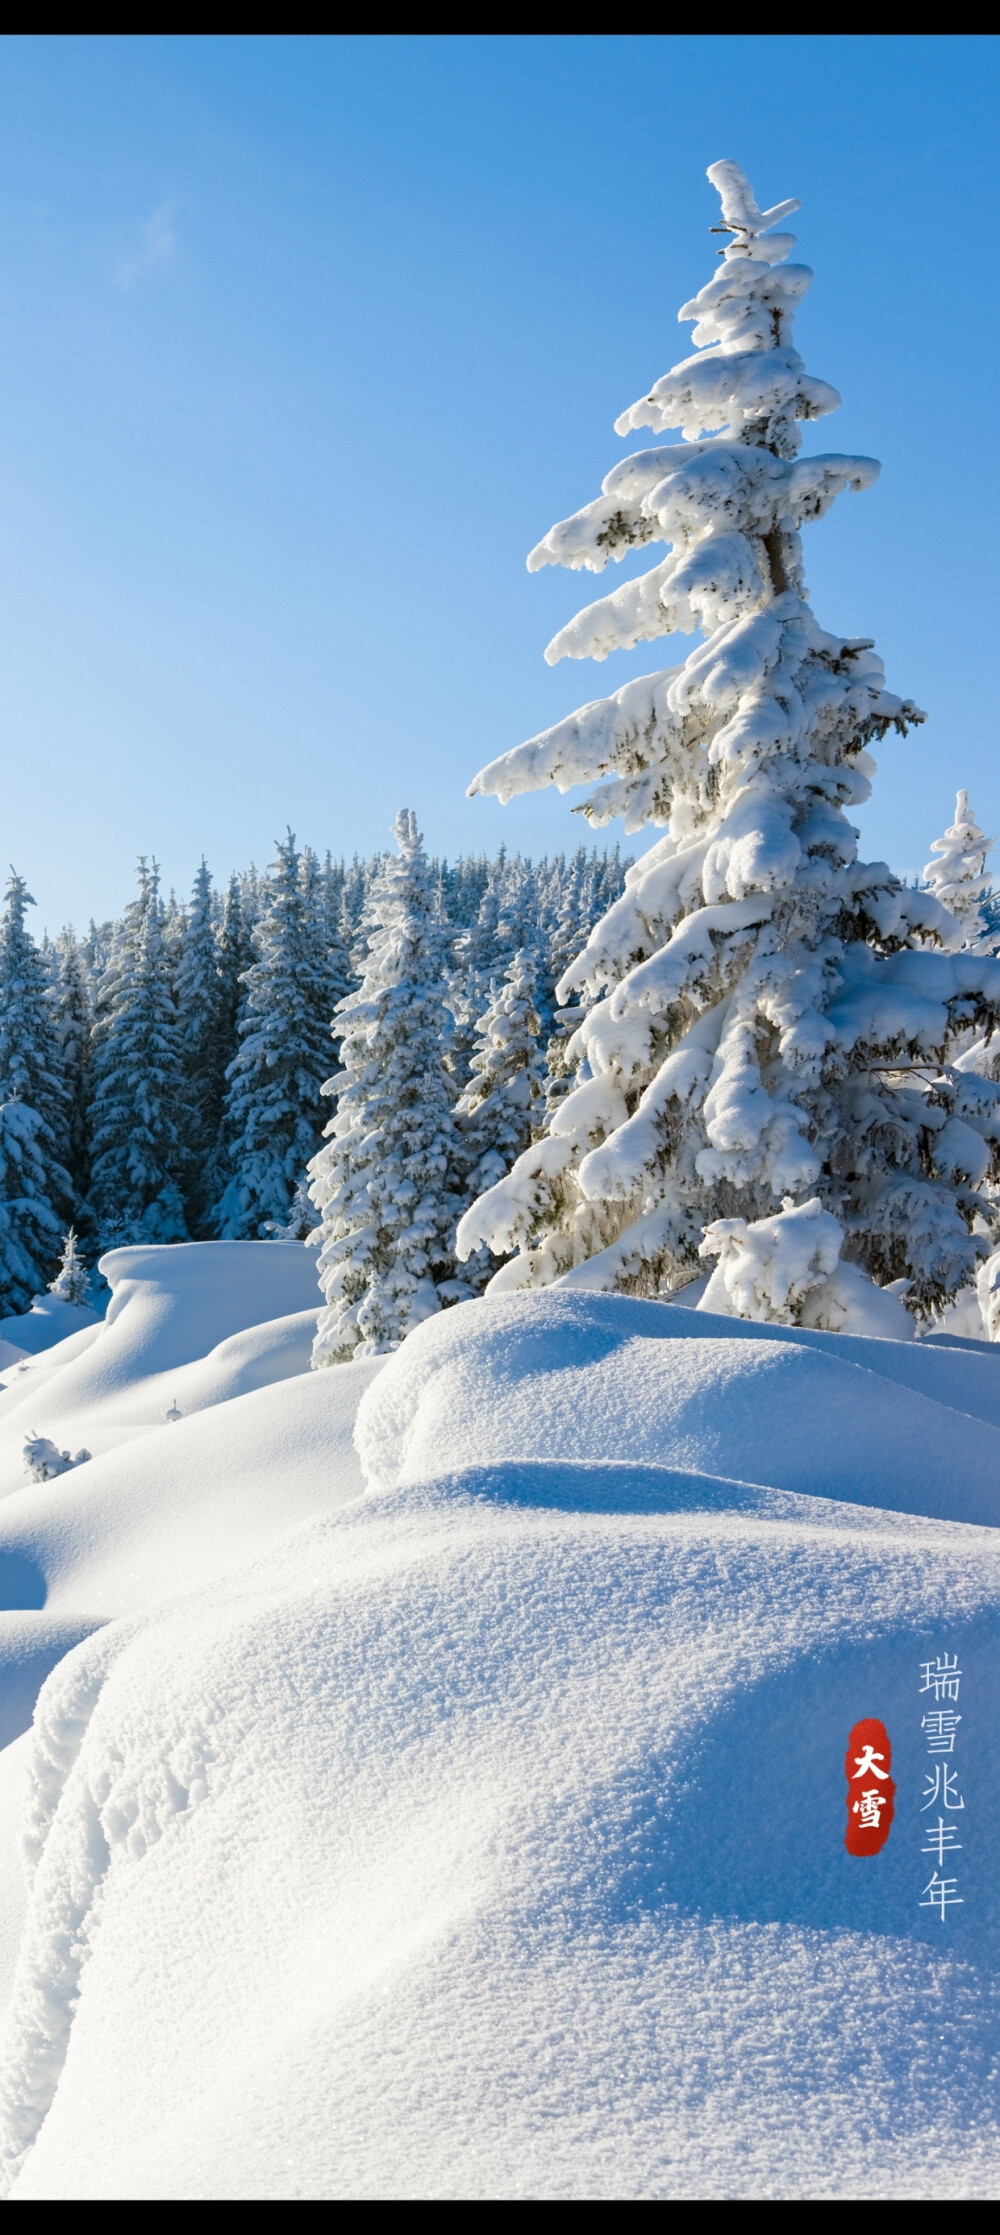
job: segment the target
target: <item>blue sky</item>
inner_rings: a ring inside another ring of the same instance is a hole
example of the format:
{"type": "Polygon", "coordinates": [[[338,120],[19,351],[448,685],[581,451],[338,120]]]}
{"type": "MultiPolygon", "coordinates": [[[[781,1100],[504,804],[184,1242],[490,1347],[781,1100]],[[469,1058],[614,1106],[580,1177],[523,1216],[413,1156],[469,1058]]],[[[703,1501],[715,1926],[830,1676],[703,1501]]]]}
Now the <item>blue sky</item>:
{"type": "Polygon", "coordinates": [[[865,852],[919,868],[963,783],[987,828],[1000,831],[1000,760],[996,751],[997,293],[987,261],[995,205],[997,42],[970,38],[553,38],[533,39],[10,39],[0,42],[0,725],[4,774],[1,861],[14,860],[39,900],[38,928],[117,911],[132,892],[135,854],[156,851],[168,882],[186,891],[203,849],[215,874],[268,856],[279,829],[347,854],[382,845],[397,806],[414,805],[434,850],[553,849],[588,835],[567,801],[541,794],[504,809],[463,795],[480,763],[630,675],[684,656],[688,641],[547,670],[543,645],[598,585],[554,569],[529,578],[523,557],[552,521],[590,499],[622,450],[612,419],[691,345],[675,311],[712,270],[717,204],[703,172],[723,154],[744,164],[763,203],[798,194],[798,252],[817,272],[797,332],[808,366],[842,390],[844,410],[807,436],[807,447],[861,450],[884,462],[876,490],[844,499],[806,541],[812,601],[826,626],[876,638],[892,686],[929,710],[924,731],[881,748],[879,784],[862,821],[865,852]]]}

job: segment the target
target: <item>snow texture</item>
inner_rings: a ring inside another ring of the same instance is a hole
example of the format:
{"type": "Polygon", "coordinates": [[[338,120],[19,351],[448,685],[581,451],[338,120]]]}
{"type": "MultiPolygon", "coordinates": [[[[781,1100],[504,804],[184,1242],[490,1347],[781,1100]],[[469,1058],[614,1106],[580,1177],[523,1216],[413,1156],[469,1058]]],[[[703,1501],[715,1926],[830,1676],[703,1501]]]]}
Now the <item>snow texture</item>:
{"type": "MultiPolygon", "coordinates": [[[[4,2143],[14,2199],[977,2197],[995,2194],[1000,2154],[991,2069],[996,2047],[998,1751],[992,1705],[1000,1640],[1000,1371],[992,1347],[863,1339],[565,1290],[461,1306],[422,1324],[392,1358],[299,1377],[216,1405],[4,1505],[4,1549],[46,1610],[9,1615],[11,1667],[50,1666],[30,1733],[0,1755],[0,1788],[23,1793],[28,1889],[11,1891],[18,1948],[0,2064],[4,2143]],[[942,1919],[925,1906],[921,1660],[944,1650],[962,1667],[960,1905],[942,1919]],[[843,1752],[852,1723],[873,1712],[891,1729],[898,1815],[883,1854],[860,1864],[844,1852],[843,1752]]],[[[117,1319],[138,1329],[129,1356],[152,1365],[173,1265],[192,1301],[194,1252],[170,1249],[134,1263],[117,1319]]],[[[232,1244],[207,1281],[211,1335],[242,1247],[232,1244]]]]}
{"type": "Polygon", "coordinates": [[[840,1257],[845,1232],[816,1196],[798,1207],[787,1199],[779,1216],[750,1223],[742,1219],[717,1220],[708,1226],[698,1255],[718,1258],[719,1262],[695,1308],[752,1320],[789,1321],[836,1332],[851,1332],[900,1340],[911,1340],[914,1330],[899,1295],[868,1282],[856,1266],[840,1257]]]}

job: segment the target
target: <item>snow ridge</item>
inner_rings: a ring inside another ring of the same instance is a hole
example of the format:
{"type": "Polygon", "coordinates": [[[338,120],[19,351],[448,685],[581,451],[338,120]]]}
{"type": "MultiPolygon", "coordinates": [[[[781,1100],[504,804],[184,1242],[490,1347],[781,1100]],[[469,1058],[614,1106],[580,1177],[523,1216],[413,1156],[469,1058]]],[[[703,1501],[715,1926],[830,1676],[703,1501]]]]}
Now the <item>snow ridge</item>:
{"type": "Polygon", "coordinates": [[[78,1767],[82,1745],[108,1669],[128,1641],[129,1625],[119,1625],[85,1640],[62,1660],[45,1685],[36,1715],[24,1817],[24,1858],[34,1895],[0,2050],[0,2190],[6,2194],[51,2105],[64,2064],[97,1895],[111,1856],[98,1802],[78,1767]]]}

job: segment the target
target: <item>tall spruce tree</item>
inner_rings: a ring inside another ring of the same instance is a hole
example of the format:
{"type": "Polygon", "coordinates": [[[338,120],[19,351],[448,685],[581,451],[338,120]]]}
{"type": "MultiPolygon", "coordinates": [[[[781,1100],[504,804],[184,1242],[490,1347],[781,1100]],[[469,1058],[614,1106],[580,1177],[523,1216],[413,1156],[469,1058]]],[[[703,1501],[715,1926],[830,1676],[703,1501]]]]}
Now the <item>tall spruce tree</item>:
{"type": "Polygon", "coordinates": [[[193,884],[191,902],[182,928],[176,974],[176,997],[179,1044],[185,1084],[185,1141],[188,1152],[186,1200],[187,1223],[192,1232],[204,1231],[210,1200],[205,1193],[207,1163],[216,1138],[221,1115],[218,1064],[218,1030],[220,999],[219,937],[216,929],[212,877],[203,856],[193,884]]]}
{"type": "Polygon", "coordinates": [[[24,920],[27,907],[34,904],[23,879],[11,870],[0,927],[0,1304],[5,1312],[23,1311],[45,1284],[56,1262],[60,1237],[73,1204],[73,1185],[64,1161],[68,1142],[68,1101],[61,1072],[48,970],[24,920]]]}
{"type": "Polygon", "coordinates": [[[330,1061],[331,1020],[337,1007],[356,980],[351,961],[344,923],[344,882],[343,865],[334,865],[328,853],[323,865],[310,847],[302,851],[300,874],[310,937],[319,967],[312,992],[320,1039],[326,1050],[326,1061],[330,1061]]]}
{"type": "Polygon", "coordinates": [[[961,949],[962,926],[935,895],[905,887],[883,864],[859,864],[848,812],[869,795],[872,742],[923,717],[888,691],[870,643],[821,630],[806,600],[799,531],[847,488],[868,488],[879,469],[866,457],[799,456],[800,426],[837,408],[836,391],[808,374],[790,339],[793,314],[813,275],[787,259],[794,237],[772,230],[798,203],[760,211],[744,174],[729,160],[711,166],[728,241],[717,273],[680,315],[695,322],[695,350],[618,419],[617,432],[681,430],[681,442],[635,451],[609,473],[600,497],[549,533],[528,562],[593,570],[659,539],[670,555],[579,614],[552,640],[546,658],[596,657],[680,630],[703,635],[684,664],[625,684],[481,771],[470,790],[499,796],[600,780],[584,809],[595,826],[622,814],[630,831],[654,823],[665,833],[628,873],[625,890],[560,980],[559,999],[581,992],[594,1003],[575,1034],[579,1079],[546,1134],[463,1220],[459,1250],[518,1251],[493,1284],[502,1288],[556,1280],[646,1294],[675,1292],[696,1275],[706,1230],[729,1259],[737,1228],[768,1222],[768,1293],[732,1285],[731,1309],[845,1325],[844,1311],[815,1250],[807,1297],[796,1275],[780,1295],[781,1221],[790,1218],[788,1264],[820,1212],[840,1225],[844,1257],[878,1285],[907,1281],[909,1309],[923,1317],[967,1282],[987,1248],[983,1184],[996,1166],[1000,1106],[996,1086],[946,1063],[967,1024],[1000,1018],[1000,964],[961,949]]]}
{"type": "MultiPolygon", "coordinates": [[[[356,964],[364,952],[365,944],[362,922],[367,896],[371,885],[374,866],[373,862],[362,862],[355,853],[349,867],[345,869],[343,888],[343,932],[349,953],[356,964]]],[[[382,857],[377,857],[380,868],[382,857]]]]}
{"type": "Polygon", "coordinates": [[[321,1137],[324,1115],[322,1088],[329,1071],[331,1046],[329,1018],[324,1016],[325,962],[316,944],[316,925],[301,875],[301,859],[291,831],[277,845],[277,858],[269,873],[264,906],[255,931],[256,960],[244,974],[244,997],[238,1025],[240,1048],[229,1066],[225,1126],[228,1179],[214,1216],[223,1238],[253,1238],[286,1226],[293,1197],[321,1137]]]}
{"type": "Polygon", "coordinates": [[[252,933],[244,917],[244,899],[241,878],[234,871],[222,899],[217,952],[216,1004],[211,1045],[208,1095],[211,1111],[210,1138],[201,1174],[201,1198],[204,1209],[202,1231],[215,1233],[219,1204],[232,1175],[226,1131],[226,1107],[229,1069],[239,1049],[238,1025],[244,994],[243,978],[256,959],[252,933]]]}
{"type": "MultiPolygon", "coordinates": [[[[473,917],[462,926],[454,918],[447,975],[447,1004],[453,1025],[447,1059],[455,1093],[463,1092],[468,1082],[477,1022],[489,993],[491,968],[496,969],[497,940],[496,932],[507,853],[502,845],[494,863],[489,864],[481,899],[473,917]]],[[[439,900],[447,906],[447,887],[456,880],[445,878],[439,900]]]]}
{"type": "Polygon", "coordinates": [[[157,864],[139,863],[139,895],[128,907],[114,938],[102,976],[94,1031],[91,1194],[102,1248],[137,1242],[167,1243],[187,1239],[183,1198],[188,1159],[184,1137],[185,1084],[178,1026],[164,939],[157,864]]]}
{"type": "MultiPolygon", "coordinates": [[[[538,956],[534,948],[521,946],[510,960],[499,986],[494,986],[476,1026],[468,1081],[454,1108],[461,1136],[465,1200],[476,1198],[497,1183],[529,1144],[544,1114],[544,1066],[538,1043],[540,1024],[537,1002],[538,956]]],[[[474,1289],[480,1290],[496,1269],[496,1261],[481,1247],[466,1273],[474,1289]]]]}
{"type": "Polygon", "coordinates": [[[450,1107],[453,1089],[443,1058],[447,1020],[444,1002],[446,930],[414,813],[402,809],[394,824],[399,856],[387,859],[370,897],[368,950],[361,987],[342,1002],[336,1023],[341,1033],[342,1069],[327,1084],[338,1100],[324,1146],[310,1165],[310,1193],[321,1220],[319,1275],[325,1302],[314,1347],[313,1365],[320,1366],[394,1349],[410,1329],[454,1299],[453,1234],[461,1199],[457,1189],[461,1149],[450,1107]]]}
{"type": "Polygon", "coordinates": [[[114,937],[116,926],[112,920],[106,920],[99,925],[91,917],[85,938],[80,942],[79,950],[92,1012],[96,1010],[99,988],[114,937]]]}
{"type": "Polygon", "coordinates": [[[47,1276],[58,1260],[62,1223],[52,1204],[53,1169],[49,1131],[35,1109],[18,1098],[0,1102],[0,1317],[25,1312],[45,1285],[47,1276]]]}
{"type": "Polygon", "coordinates": [[[87,960],[71,926],[65,927],[53,944],[50,959],[50,998],[59,1072],[65,1098],[65,1157],[78,1214],[85,1226],[89,1221],[86,1209],[90,1178],[89,1106],[91,1097],[91,1048],[93,1024],[93,1009],[87,960]]]}
{"type": "Polygon", "coordinates": [[[0,927],[0,1097],[5,1100],[16,1097],[37,1111],[49,1130],[55,1151],[63,1153],[68,1101],[62,1077],[49,970],[25,923],[26,908],[35,905],[23,879],[11,870],[0,927]]]}
{"type": "Polygon", "coordinates": [[[225,1098],[226,1071],[238,1051],[238,1023],[243,996],[243,978],[255,960],[252,927],[246,920],[240,878],[234,873],[230,878],[224,897],[219,935],[216,1024],[215,1084],[220,1118],[225,1098]]]}

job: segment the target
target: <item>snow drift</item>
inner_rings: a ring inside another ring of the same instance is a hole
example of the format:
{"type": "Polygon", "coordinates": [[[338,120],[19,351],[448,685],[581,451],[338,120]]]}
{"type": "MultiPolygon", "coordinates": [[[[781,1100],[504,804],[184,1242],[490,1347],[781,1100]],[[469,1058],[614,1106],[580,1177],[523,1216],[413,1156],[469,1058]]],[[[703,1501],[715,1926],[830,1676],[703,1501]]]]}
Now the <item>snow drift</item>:
{"type": "MultiPolygon", "coordinates": [[[[53,1661],[29,1734],[0,1756],[0,1789],[23,1783],[29,1885],[0,2064],[5,2160],[14,2198],[646,2197],[978,2196],[995,2192],[1000,2151],[989,2071],[996,2046],[998,1925],[993,1862],[1000,1825],[995,1699],[1000,1639],[1000,1534],[996,1531],[1000,1358],[973,1346],[896,1343],[761,1326],[631,1300],[554,1290],[455,1308],[419,1329],[390,1361],[293,1375],[135,1436],[71,1475],[5,1499],[2,1543],[23,1593],[10,1623],[46,1622],[53,1661]],[[861,1863],[845,1853],[844,1748],[853,1723],[873,1713],[891,1732],[897,1820],[880,1856],[861,1863]],[[921,1668],[945,1653],[961,1671],[948,1805],[958,1847],[936,1871],[921,1668]],[[946,1872],[957,1895],[942,1917],[924,1891],[946,1872]]],[[[153,1314],[187,1253],[149,1251],[121,1316],[153,1314]]],[[[137,1403],[155,1366],[155,1347],[135,1341],[137,1403]]],[[[127,1382],[119,1375],[106,1401],[126,1413],[127,1382]]]]}
{"type": "Polygon", "coordinates": [[[36,1297],[27,1312],[0,1320],[0,1341],[14,1347],[23,1355],[38,1355],[86,1327],[96,1326],[100,1315],[89,1307],[79,1306],[46,1293],[36,1297]]]}
{"type": "Polygon", "coordinates": [[[358,1450],[370,1481],[382,1489],[438,1476],[442,1470],[507,1458],[643,1464],[969,1523],[1000,1524],[1000,1371],[989,1354],[833,1335],[683,1312],[652,1302],[558,1291],[495,1301],[487,1317],[466,1308],[417,1331],[362,1404],[357,1429],[358,1450]]]}
{"type": "Polygon", "coordinates": [[[306,1368],[319,1306],[314,1256],[298,1242],[269,1241],[196,1243],[122,1248],[105,1254],[100,1265],[113,1291],[104,1320],[76,1313],[86,1323],[15,1372],[0,1395],[0,1496],[22,1484],[24,1435],[36,1432],[101,1453],[165,1421],[169,1412],[185,1415],[306,1368]]]}

